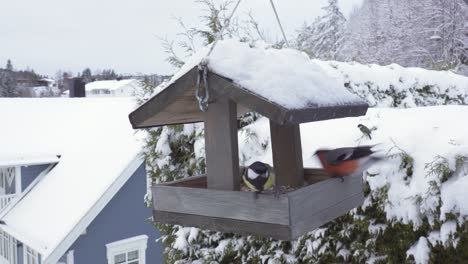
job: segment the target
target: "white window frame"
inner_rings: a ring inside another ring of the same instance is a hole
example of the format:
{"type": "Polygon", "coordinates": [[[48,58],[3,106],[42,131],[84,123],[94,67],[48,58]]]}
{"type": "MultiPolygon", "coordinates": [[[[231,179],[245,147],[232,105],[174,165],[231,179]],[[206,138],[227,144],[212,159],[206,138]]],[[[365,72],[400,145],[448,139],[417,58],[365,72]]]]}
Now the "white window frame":
{"type": "Polygon", "coordinates": [[[67,254],[67,264],[74,264],[74,250],[70,250],[67,254]]]}
{"type": "Polygon", "coordinates": [[[146,252],[148,237],[147,235],[141,235],[130,238],[114,242],[106,244],[108,264],[115,264],[114,262],[115,256],[121,254],[130,252],[138,250],[138,264],[146,264],[146,252]]]}
{"type": "Polygon", "coordinates": [[[18,194],[22,193],[22,181],[21,168],[20,166],[16,166],[15,169],[15,181],[16,179],[15,193],[18,194]]]}
{"type": "Polygon", "coordinates": [[[61,260],[58,261],[57,264],[74,264],[74,250],[71,250],[67,252],[61,259],[61,260]]]}

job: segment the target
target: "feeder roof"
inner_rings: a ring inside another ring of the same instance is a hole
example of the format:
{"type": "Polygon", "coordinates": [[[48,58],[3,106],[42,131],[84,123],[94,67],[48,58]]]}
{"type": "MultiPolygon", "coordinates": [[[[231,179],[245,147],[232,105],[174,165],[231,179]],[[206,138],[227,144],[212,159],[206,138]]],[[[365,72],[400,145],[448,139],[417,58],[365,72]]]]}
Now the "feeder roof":
{"type": "MultiPolygon", "coordinates": [[[[348,91],[339,80],[337,76],[333,76],[322,69],[320,65],[312,60],[304,53],[291,49],[276,49],[269,47],[250,47],[248,43],[243,43],[233,40],[219,41],[208,59],[208,81],[210,88],[217,96],[226,96],[237,103],[239,115],[249,111],[255,111],[280,124],[294,124],[343,117],[365,115],[368,105],[357,96],[348,91]]],[[[130,119],[134,128],[150,127],[171,124],[198,122],[203,121],[203,113],[199,110],[198,103],[195,97],[195,90],[197,75],[197,66],[208,52],[208,47],[191,57],[178,73],[168,82],[158,87],[155,95],[131,114],[130,119]]]]}

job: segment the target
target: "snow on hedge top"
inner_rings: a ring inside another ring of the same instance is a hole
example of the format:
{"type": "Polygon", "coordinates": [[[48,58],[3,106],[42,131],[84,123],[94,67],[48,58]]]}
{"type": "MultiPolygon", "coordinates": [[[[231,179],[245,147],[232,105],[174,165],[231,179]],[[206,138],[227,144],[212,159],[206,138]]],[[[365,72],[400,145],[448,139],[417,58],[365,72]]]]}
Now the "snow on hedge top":
{"type": "Polygon", "coordinates": [[[41,253],[44,260],[55,249],[77,224],[90,210],[140,152],[141,146],[127,118],[136,102],[130,98],[90,98],[18,99],[0,99],[0,121],[3,125],[0,131],[0,157],[19,160],[34,157],[50,157],[50,155],[61,155],[58,164],[27,193],[24,198],[1,218],[7,223],[2,228],[26,239],[25,243],[41,253]]]}
{"type": "MultiPolygon", "coordinates": [[[[208,59],[208,66],[211,71],[230,79],[244,88],[270,101],[291,109],[298,109],[313,106],[329,106],[362,103],[358,96],[354,95],[347,90],[336,76],[330,75],[304,53],[291,49],[277,49],[266,47],[252,47],[247,43],[242,43],[231,39],[229,40],[219,41],[208,59]]],[[[193,55],[173,78],[170,82],[159,88],[158,92],[179,78],[201,62],[208,52],[208,47],[193,55]]]]}
{"type": "Polygon", "coordinates": [[[419,68],[403,67],[399,65],[395,64],[384,66],[373,64],[366,65],[353,62],[343,62],[312,60],[316,63],[325,71],[329,74],[336,76],[354,92],[368,101],[371,105],[388,107],[389,106],[395,106],[393,100],[385,100],[384,96],[391,95],[401,98],[402,102],[401,107],[415,107],[415,100],[419,105],[444,104],[452,102],[455,104],[463,104],[468,98],[468,77],[448,71],[436,71],[419,68]],[[428,100],[427,96],[432,96],[433,98],[428,100]]]}

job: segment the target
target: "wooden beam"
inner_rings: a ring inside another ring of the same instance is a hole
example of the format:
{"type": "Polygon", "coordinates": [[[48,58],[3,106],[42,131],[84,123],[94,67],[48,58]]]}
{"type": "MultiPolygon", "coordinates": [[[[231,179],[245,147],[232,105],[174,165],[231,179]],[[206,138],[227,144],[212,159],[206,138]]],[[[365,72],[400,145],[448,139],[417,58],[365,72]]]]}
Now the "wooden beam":
{"type": "Polygon", "coordinates": [[[302,152],[300,134],[300,129],[298,124],[292,125],[280,125],[273,121],[270,121],[270,127],[273,161],[273,165],[276,177],[276,184],[282,186],[298,187],[303,185],[304,181],[304,172],[302,156],[302,152]]]}
{"type": "Polygon", "coordinates": [[[238,137],[237,128],[236,105],[233,101],[225,97],[216,96],[213,91],[209,91],[214,101],[210,102],[208,109],[205,113],[204,117],[206,165],[207,169],[208,185],[208,189],[231,190],[239,190],[240,186],[239,160],[238,153],[238,137]]]}
{"type": "Polygon", "coordinates": [[[343,181],[339,178],[333,178],[316,183],[292,192],[288,193],[290,208],[290,217],[293,228],[294,237],[319,227],[324,224],[348,212],[352,209],[363,204],[364,198],[362,187],[362,175],[344,176],[343,181]]]}
{"type": "MultiPolygon", "coordinates": [[[[252,234],[279,239],[290,240],[295,239],[307,232],[319,227],[361,205],[364,200],[361,175],[346,176],[343,181],[338,178],[331,178],[306,186],[276,197],[271,194],[259,194],[257,198],[250,192],[231,191],[181,187],[175,186],[157,185],[152,188],[154,217],[156,221],[164,223],[177,224],[188,226],[195,226],[212,230],[245,234],[252,234]]],[[[203,179],[199,178],[194,181],[203,179]]]]}
{"type": "Polygon", "coordinates": [[[273,195],[263,194],[259,194],[256,198],[253,192],[228,191],[205,189],[167,186],[154,186],[152,190],[155,210],[206,216],[235,219],[239,220],[263,222],[267,223],[289,225],[289,207],[287,195],[281,195],[277,198],[273,195]]]}
{"type": "MultiPolygon", "coordinates": [[[[181,187],[200,188],[207,189],[207,179],[206,175],[201,175],[199,176],[194,176],[178,180],[157,184],[159,185],[170,186],[181,187]]],[[[304,168],[304,180],[308,185],[332,178],[325,170],[316,168],[304,168]]],[[[241,166],[240,169],[241,173],[239,174],[242,175],[242,171],[246,168],[241,166]]]]}
{"type": "Polygon", "coordinates": [[[304,168],[304,180],[308,185],[317,183],[318,182],[332,178],[333,177],[324,170],[325,169],[309,168],[304,168]]]}
{"type": "MultiPolygon", "coordinates": [[[[279,124],[293,124],[353,116],[365,115],[368,105],[363,101],[340,105],[322,106],[311,100],[307,107],[300,109],[291,109],[287,108],[235,83],[230,79],[212,72],[208,73],[208,81],[211,88],[221,96],[229,98],[239,105],[244,106],[238,109],[239,114],[245,113],[247,110],[254,111],[274,121],[279,124]]],[[[203,121],[203,113],[199,111],[195,97],[195,87],[198,71],[197,66],[189,71],[171,84],[156,96],[152,98],[130,114],[129,118],[134,128],[142,128],[173,124],[190,123],[203,121]]]]}
{"type": "Polygon", "coordinates": [[[157,184],[160,185],[167,186],[184,187],[197,188],[201,188],[206,189],[207,187],[207,179],[206,175],[202,175],[200,176],[194,176],[183,179],[157,184]]]}
{"type": "Polygon", "coordinates": [[[153,216],[156,222],[194,227],[227,233],[235,233],[245,235],[255,235],[266,238],[273,238],[283,240],[291,240],[291,234],[290,227],[287,225],[274,224],[250,221],[235,220],[226,218],[210,217],[188,214],[169,212],[153,210],[153,216]]]}
{"type": "Polygon", "coordinates": [[[361,103],[357,103],[345,105],[327,106],[318,106],[301,109],[290,110],[287,114],[288,123],[297,124],[317,121],[324,120],[342,118],[349,117],[362,116],[366,114],[368,107],[367,103],[363,102],[361,103]]]}

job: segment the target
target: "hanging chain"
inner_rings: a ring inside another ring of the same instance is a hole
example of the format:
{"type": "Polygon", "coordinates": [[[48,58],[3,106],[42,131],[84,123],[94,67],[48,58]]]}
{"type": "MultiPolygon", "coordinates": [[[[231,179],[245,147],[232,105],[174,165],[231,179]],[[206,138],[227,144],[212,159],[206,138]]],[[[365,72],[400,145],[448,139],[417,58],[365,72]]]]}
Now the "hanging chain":
{"type": "Polygon", "coordinates": [[[196,88],[196,97],[198,101],[200,110],[203,112],[206,112],[208,108],[209,94],[209,89],[208,82],[207,78],[208,72],[207,60],[202,60],[198,66],[198,70],[196,88]],[[204,91],[203,95],[200,88],[200,85],[203,80],[204,91]]]}
{"type": "MultiPolygon", "coordinates": [[[[242,0],[238,0],[238,1],[227,20],[225,20],[224,24],[220,31],[216,35],[216,37],[207,54],[203,60],[198,64],[198,70],[195,95],[198,101],[200,110],[206,112],[208,108],[209,102],[209,97],[208,74],[208,58],[211,54],[220,39],[222,39],[224,31],[229,25],[232,18],[239,5],[242,0]],[[200,85],[203,81],[203,87],[204,92],[202,93],[200,85]]],[[[273,0],[270,0],[271,5],[275,14],[276,18],[284,39],[286,46],[290,47],[289,43],[287,39],[278,14],[275,6],[273,0]]]]}
{"type": "Polygon", "coordinates": [[[209,100],[208,72],[208,58],[211,54],[217,43],[222,38],[224,31],[229,25],[232,18],[239,5],[242,0],[238,0],[238,1],[227,20],[224,21],[224,24],[220,31],[216,35],[216,37],[207,54],[203,60],[199,63],[198,67],[198,71],[196,87],[196,97],[198,101],[200,110],[206,112],[208,108],[209,100]],[[203,80],[204,93],[202,94],[200,85],[203,80]]]}
{"type": "Polygon", "coordinates": [[[285,42],[288,48],[289,47],[290,47],[289,43],[287,39],[283,28],[278,14],[273,1],[274,0],[270,0],[271,5],[275,14],[277,22],[279,26],[283,36],[285,42]]]}

